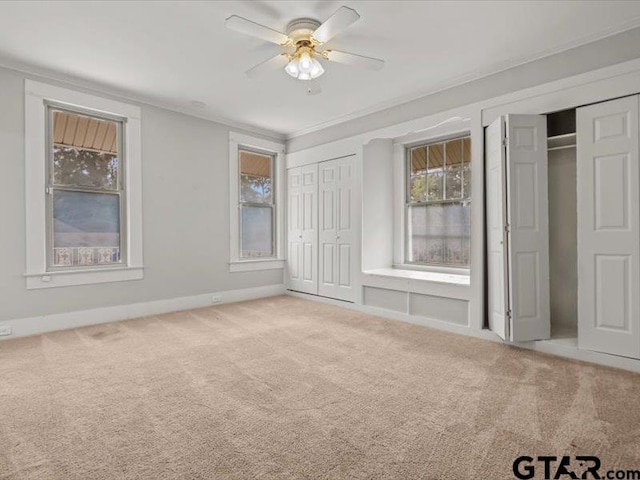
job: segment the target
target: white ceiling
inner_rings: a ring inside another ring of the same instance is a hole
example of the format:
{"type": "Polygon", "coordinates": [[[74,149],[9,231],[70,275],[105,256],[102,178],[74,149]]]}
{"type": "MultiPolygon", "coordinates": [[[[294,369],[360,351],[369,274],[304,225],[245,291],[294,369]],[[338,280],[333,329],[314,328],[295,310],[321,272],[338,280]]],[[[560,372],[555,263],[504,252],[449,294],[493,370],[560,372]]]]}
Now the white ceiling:
{"type": "Polygon", "coordinates": [[[640,25],[640,1],[562,1],[462,2],[371,1],[340,0],[336,1],[97,2],[0,2],[0,64],[20,67],[38,73],[95,84],[103,88],[163,106],[218,120],[237,122],[291,136],[299,132],[371,111],[451,85],[487,74],[640,25]],[[278,47],[224,28],[224,19],[234,13],[283,31],[290,20],[304,15],[323,21],[343,4],[358,10],[362,18],[330,43],[337,49],[383,58],[388,63],[381,72],[364,71],[333,63],[319,80],[323,93],[308,97],[302,82],[289,78],[282,70],[251,81],[242,72],[279,52],[278,47]],[[206,107],[194,107],[193,101],[206,103],[206,107]]]}

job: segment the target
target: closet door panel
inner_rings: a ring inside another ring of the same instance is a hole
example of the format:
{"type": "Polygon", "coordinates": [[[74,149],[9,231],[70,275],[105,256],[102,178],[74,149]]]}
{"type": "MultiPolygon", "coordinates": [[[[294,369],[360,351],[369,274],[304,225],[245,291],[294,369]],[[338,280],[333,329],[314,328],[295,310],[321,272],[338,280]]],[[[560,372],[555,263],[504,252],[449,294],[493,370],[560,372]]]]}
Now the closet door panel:
{"type": "Polygon", "coordinates": [[[317,247],[318,243],[317,236],[318,223],[317,218],[317,165],[292,168],[288,172],[288,240],[287,276],[289,289],[306,293],[317,294],[318,276],[317,268],[318,254],[317,247]]]}
{"type": "Polygon", "coordinates": [[[578,325],[579,347],[587,349],[636,358],[640,358],[640,177],[638,149],[639,135],[638,128],[638,96],[632,96],[577,109],[578,165],[578,325]]]}
{"type": "Polygon", "coordinates": [[[337,166],[334,162],[321,162],[318,167],[320,182],[319,188],[321,200],[320,205],[319,217],[321,221],[319,233],[320,251],[320,269],[319,294],[324,296],[333,297],[335,286],[335,266],[336,262],[335,258],[336,236],[336,203],[335,198],[336,194],[337,166]]]}
{"type": "Polygon", "coordinates": [[[508,115],[490,124],[485,133],[485,161],[487,189],[487,219],[488,317],[489,328],[504,339],[519,342],[549,338],[550,330],[547,170],[546,131],[546,117],[538,115],[508,115]]]}
{"type": "Polygon", "coordinates": [[[321,277],[323,286],[333,287],[335,282],[334,267],[336,263],[335,254],[335,243],[324,243],[323,246],[322,273],[321,277]]]}
{"type": "Polygon", "coordinates": [[[507,211],[508,229],[509,302],[511,307],[510,337],[512,341],[529,341],[550,338],[549,253],[548,208],[548,174],[546,115],[506,115],[507,141],[507,211]]]}
{"type": "Polygon", "coordinates": [[[287,176],[288,184],[287,225],[287,253],[287,272],[289,286],[300,282],[301,268],[300,250],[301,244],[300,240],[301,228],[301,212],[300,208],[301,204],[301,173],[300,169],[290,169],[287,176]]]}
{"type": "Polygon", "coordinates": [[[506,161],[504,144],[505,130],[504,120],[500,118],[487,127],[485,137],[485,161],[487,188],[487,222],[488,288],[488,322],[489,328],[503,339],[507,340],[508,334],[507,301],[508,301],[506,288],[507,284],[506,239],[505,225],[506,221],[506,180],[505,171],[506,161]]]}
{"type": "MultiPolygon", "coordinates": [[[[315,250],[313,242],[308,241],[301,244],[302,252],[301,258],[302,258],[303,281],[309,283],[307,284],[312,284],[316,283],[315,278],[315,269],[314,250],[315,250]]],[[[311,289],[309,293],[316,293],[311,289]]]]}
{"type": "Polygon", "coordinates": [[[321,274],[318,291],[320,295],[343,300],[353,301],[355,294],[353,286],[353,261],[352,257],[354,237],[352,225],[353,214],[353,160],[351,156],[325,162],[319,163],[319,173],[321,198],[319,215],[322,220],[319,233],[321,274]]]}
{"type": "Polygon", "coordinates": [[[336,224],[337,230],[337,247],[336,270],[338,274],[337,280],[339,291],[339,298],[346,300],[353,300],[354,294],[352,274],[353,268],[353,260],[352,255],[355,238],[355,233],[353,230],[353,193],[354,184],[353,171],[353,160],[351,156],[347,158],[338,160],[338,170],[339,176],[337,186],[337,199],[338,199],[336,224]]]}
{"type": "Polygon", "coordinates": [[[335,216],[334,197],[335,193],[333,189],[328,190],[322,190],[322,223],[321,230],[327,232],[335,232],[335,216]]]}
{"type": "Polygon", "coordinates": [[[299,255],[300,248],[300,244],[293,242],[289,242],[288,249],[287,263],[288,269],[288,275],[289,281],[300,281],[300,264],[301,266],[299,255]]]}
{"type": "Polygon", "coordinates": [[[351,268],[352,270],[351,260],[352,256],[351,251],[351,245],[342,243],[339,246],[337,263],[339,267],[338,276],[338,284],[342,287],[351,288],[351,268]]]}

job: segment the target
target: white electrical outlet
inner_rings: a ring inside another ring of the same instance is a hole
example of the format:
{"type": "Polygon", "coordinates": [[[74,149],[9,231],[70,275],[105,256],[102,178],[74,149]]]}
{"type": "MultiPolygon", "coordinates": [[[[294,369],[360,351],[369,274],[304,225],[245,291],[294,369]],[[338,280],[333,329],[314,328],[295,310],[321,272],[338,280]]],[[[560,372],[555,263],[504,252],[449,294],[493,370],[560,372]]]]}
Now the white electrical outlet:
{"type": "Polygon", "coordinates": [[[212,303],[216,304],[217,303],[221,303],[222,301],[222,296],[217,295],[213,295],[211,301],[212,299],[212,303]]]}
{"type": "Polygon", "coordinates": [[[0,326],[0,336],[7,336],[12,334],[12,327],[10,326],[0,326]]]}

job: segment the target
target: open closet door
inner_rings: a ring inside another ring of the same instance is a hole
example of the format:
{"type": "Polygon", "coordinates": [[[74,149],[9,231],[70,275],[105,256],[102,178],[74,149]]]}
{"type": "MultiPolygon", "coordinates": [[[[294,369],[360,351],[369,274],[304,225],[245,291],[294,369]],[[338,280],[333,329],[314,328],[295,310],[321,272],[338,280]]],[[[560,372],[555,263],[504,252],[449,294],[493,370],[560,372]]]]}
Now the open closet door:
{"type": "Polygon", "coordinates": [[[485,142],[486,147],[488,282],[488,327],[504,339],[519,342],[550,338],[548,214],[546,128],[546,117],[538,115],[508,115],[498,119],[487,128],[485,142]]]}
{"type": "Polygon", "coordinates": [[[507,228],[509,243],[508,253],[510,314],[511,318],[510,335],[512,341],[529,341],[550,338],[549,252],[548,211],[548,168],[546,115],[506,115],[507,141],[507,228]]]}
{"type": "Polygon", "coordinates": [[[578,325],[579,347],[607,353],[640,358],[640,232],[640,187],[638,106],[639,96],[632,96],[577,109],[578,155],[577,169],[578,187],[578,325]]]}
{"type": "Polygon", "coordinates": [[[508,306],[506,240],[506,176],[505,171],[506,161],[504,141],[505,137],[505,129],[504,120],[501,116],[486,128],[485,146],[487,209],[488,289],[488,320],[489,328],[504,340],[508,339],[508,321],[507,314],[508,306]]]}

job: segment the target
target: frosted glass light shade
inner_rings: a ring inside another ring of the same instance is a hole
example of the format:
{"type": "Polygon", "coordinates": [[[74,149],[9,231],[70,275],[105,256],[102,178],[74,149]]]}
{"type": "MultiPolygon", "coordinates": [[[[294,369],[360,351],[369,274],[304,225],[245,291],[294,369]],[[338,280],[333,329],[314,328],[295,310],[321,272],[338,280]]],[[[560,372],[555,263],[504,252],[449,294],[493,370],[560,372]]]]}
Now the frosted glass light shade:
{"type": "Polygon", "coordinates": [[[308,52],[302,52],[299,57],[298,66],[299,68],[302,73],[310,73],[313,67],[312,59],[311,58],[308,52]]]}
{"type": "Polygon", "coordinates": [[[309,80],[314,79],[320,76],[324,73],[324,69],[318,60],[312,57],[306,52],[295,56],[285,67],[285,71],[294,78],[301,80],[309,80]]]}
{"type": "Polygon", "coordinates": [[[311,78],[314,79],[322,75],[325,71],[321,64],[316,58],[312,59],[312,68],[310,72],[311,78]]]}
{"type": "Polygon", "coordinates": [[[286,65],[285,70],[289,75],[297,79],[300,72],[298,65],[297,59],[293,58],[295,59],[292,60],[286,65]]]}

